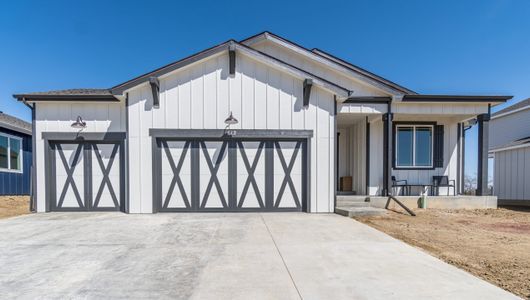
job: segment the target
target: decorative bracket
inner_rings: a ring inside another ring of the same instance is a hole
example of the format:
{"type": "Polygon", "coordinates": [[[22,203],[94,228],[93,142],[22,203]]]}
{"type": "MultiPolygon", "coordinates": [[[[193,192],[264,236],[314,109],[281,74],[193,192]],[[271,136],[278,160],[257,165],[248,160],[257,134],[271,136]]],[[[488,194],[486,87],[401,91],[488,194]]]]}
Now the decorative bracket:
{"type": "Polygon", "coordinates": [[[230,75],[234,75],[235,74],[236,64],[236,59],[235,44],[230,44],[229,47],[229,73],[230,75]]]}
{"type": "Polygon", "coordinates": [[[159,105],[159,95],[160,85],[159,81],[157,77],[150,77],[149,80],[149,85],[150,83],[153,99],[153,106],[158,107],[159,105]]]}
{"type": "Polygon", "coordinates": [[[304,80],[303,85],[303,106],[304,108],[308,108],[309,106],[311,90],[313,83],[312,79],[307,78],[307,79],[304,80]]]}

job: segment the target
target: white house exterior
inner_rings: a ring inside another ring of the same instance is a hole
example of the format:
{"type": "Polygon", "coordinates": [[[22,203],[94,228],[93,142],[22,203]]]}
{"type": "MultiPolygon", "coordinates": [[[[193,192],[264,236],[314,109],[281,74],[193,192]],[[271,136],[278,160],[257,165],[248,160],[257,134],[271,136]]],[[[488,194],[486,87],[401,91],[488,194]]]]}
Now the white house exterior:
{"type": "MultiPolygon", "coordinates": [[[[333,212],[339,177],[350,176],[353,181],[351,193],[363,195],[387,195],[393,192],[391,176],[416,184],[432,183],[432,176],[445,176],[456,182],[456,193],[461,192],[463,176],[463,129],[467,121],[478,117],[483,138],[487,136],[490,107],[511,98],[500,96],[469,96],[421,95],[317,49],[309,50],[266,31],[242,41],[231,40],[108,89],[82,89],[20,94],[14,96],[34,109],[36,178],[34,199],[38,212],[64,210],[119,210],[130,213],[193,211],[282,211],[333,212]],[[228,126],[225,121],[231,113],[238,123],[228,126]]],[[[482,147],[479,152],[487,159],[487,147],[482,147]]],[[[487,174],[487,163],[479,174],[487,174]]]]}
{"type": "Polygon", "coordinates": [[[491,119],[490,138],[489,146],[490,150],[490,156],[494,158],[494,195],[496,195],[500,204],[509,205],[530,205],[530,184],[528,184],[530,179],[530,99],[526,99],[493,114],[491,119]]]}

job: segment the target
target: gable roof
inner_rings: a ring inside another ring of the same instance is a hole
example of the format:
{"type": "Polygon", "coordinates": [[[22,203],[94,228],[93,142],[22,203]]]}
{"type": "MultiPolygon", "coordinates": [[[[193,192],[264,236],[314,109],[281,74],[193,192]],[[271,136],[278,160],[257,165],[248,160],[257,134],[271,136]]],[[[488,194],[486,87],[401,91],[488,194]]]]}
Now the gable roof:
{"type": "Polygon", "coordinates": [[[346,98],[352,94],[352,91],[335,83],[292,65],[277,58],[249,47],[234,40],[230,40],[187,57],[172,63],[150,72],[146,73],[128,81],[113,87],[110,90],[113,95],[118,95],[131,88],[148,81],[150,77],[158,77],[166,74],[201,60],[224,51],[228,51],[230,47],[254,58],[266,63],[300,78],[308,78],[312,79],[314,83],[336,94],[341,97],[346,98]]]}
{"type": "Polygon", "coordinates": [[[143,83],[149,80],[150,77],[157,77],[168,73],[208,57],[227,50],[230,44],[234,40],[230,40],[204,50],[181,59],[139,76],[110,88],[112,94],[120,94],[124,91],[139,84],[143,83]]]}
{"type": "Polygon", "coordinates": [[[514,113],[521,110],[528,109],[530,108],[530,98],[528,98],[512,105],[492,114],[492,118],[496,118],[513,113],[514,113]]]}
{"type": "Polygon", "coordinates": [[[32,125],[29,123],[13,116],[0,112],[0,128],[4,128],[29,135],[33,134],[32,133],[32,125]]]}
{"type": "Polygon", "coordinates": [[[388,91],[389,89],[395,93],[397,92],[403,94],[415,94],[415,92],[411,90],[357,66],[316,48],[310,50],[298,44],[270,32],[266,31],[245,39],[239,42],[247,45],[251,45],[259,42],[263,40],[269,40],[305,56],[313,60],[327,65],[339,71],[352,75],[365,82],[388,91]]]}

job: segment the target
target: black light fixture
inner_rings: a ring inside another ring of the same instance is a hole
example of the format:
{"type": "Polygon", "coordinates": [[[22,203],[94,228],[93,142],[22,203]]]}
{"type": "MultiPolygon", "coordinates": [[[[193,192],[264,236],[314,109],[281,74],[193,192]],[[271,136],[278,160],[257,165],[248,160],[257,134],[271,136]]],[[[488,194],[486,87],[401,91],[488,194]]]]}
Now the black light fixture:
{"type": "Polygon", "coordinates": [[[80,117],[82,116],[77,116],[77,118],[75,122],[71,124],[71,127],[74,128],[78,129],[82,129],[86,128],[86,122],[80,117]]]}
{"type": "Polygon", "coordinates": [[[228,118],[226,119],[225,119],[224,123],[228,125],[228,126],[238,124],[238,121],[235,117],[234,119],[233,115],[231,111],[230,114],[228,118]]]}

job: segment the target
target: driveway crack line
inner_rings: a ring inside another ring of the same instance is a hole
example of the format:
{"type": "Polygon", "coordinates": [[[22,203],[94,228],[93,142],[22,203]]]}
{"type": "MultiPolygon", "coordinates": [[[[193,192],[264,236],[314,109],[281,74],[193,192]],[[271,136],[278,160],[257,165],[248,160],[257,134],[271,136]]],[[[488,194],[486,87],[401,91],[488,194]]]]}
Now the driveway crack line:
{"type": "Polygon", "coordinates": [[[287,265],[286,264],[285,260],[282,255],[272,234],[262,214],[260,214],[261,219],[267,230],[279,255],[286,270],[290,278],[292,283],[296,290],[298,294],[300,299],[303,299],[299,290],[289,269],[287,265]]]}

